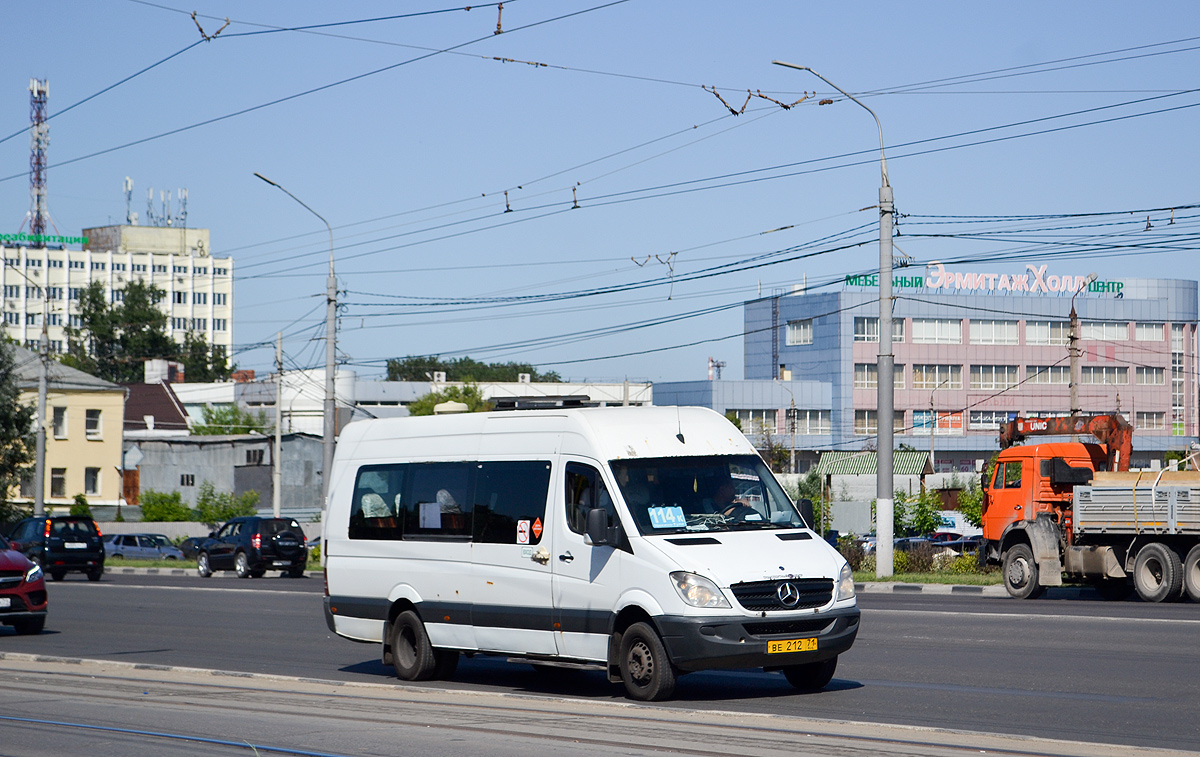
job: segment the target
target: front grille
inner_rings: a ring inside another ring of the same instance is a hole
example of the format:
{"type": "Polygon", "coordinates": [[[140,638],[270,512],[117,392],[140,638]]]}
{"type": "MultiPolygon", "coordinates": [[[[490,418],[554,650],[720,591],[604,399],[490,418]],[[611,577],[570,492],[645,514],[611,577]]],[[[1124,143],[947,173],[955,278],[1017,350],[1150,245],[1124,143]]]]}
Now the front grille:
{"type": "Polygon", "coordinates": [[[811,634],[820,634],[826,631],[834,621],[824,617],[824,619],[809,619],[782,621],[748,623],[742,624],[747,633],[754,636],[759,636],[811,634]]]}
{"type": "Polygon", "coordinates": [[[0,570],[0,587],[6,587],[19,585],[24,580],[24,571],[20,570],[0,570]]]}
{"type": "Polygon", "coordinates": [[[834,581],[827,578],[813,579],[786,579],[739,583],[730,587],[738,601],[745,609],[754,611],[806,609],[824,606],[832,600],[834,581]],[[791,584],[799,593],[798,603],[789,606],[782,603],[779,598],[779,587],[784,584],[791,584]]]}

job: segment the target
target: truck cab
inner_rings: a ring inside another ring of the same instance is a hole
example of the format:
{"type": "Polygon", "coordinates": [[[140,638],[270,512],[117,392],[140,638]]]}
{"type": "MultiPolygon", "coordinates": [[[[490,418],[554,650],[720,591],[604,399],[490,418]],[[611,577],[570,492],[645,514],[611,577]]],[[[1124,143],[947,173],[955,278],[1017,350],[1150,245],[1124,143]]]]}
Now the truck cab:
{"type": "Polygon", "coordinates": [[[1010,447],[999,454],[995,468],[983,482],[984,499],[982,516],[984,537],[991,542],[1002,542],[1012,527],[1024,528],[1024,522],[1036,520],[1041,515],[1048,516],[1065,529],[1069,526],[1073,485],[1084,483],[1098,470],[1104,470],[1105,452],[1101,445],[1068,442],[1018,446],[1010,447]]]}

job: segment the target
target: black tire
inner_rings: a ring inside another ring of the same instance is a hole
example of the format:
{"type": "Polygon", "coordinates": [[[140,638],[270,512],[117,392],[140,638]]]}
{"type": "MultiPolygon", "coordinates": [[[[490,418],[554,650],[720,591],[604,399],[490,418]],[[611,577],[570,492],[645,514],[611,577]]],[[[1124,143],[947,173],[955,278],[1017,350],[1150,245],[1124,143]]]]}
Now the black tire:
{"type": "Polygon", "coordinates": [[[213,572],[210,566],[208,553],[202,551],[197,553],[197,571],[200,577],[208,578],[212,576],[213,572]]]}
{"type": "Polygon", "coordinates": [[[261,578],[265,575],[266,571],[265,569],[255,569],[250,571],[250,578],[261,578]]]}
{"type": "Polygon", "coordinates": [[[441,680],[449,679],[453,676],[458,666],[460,656],[459,652],[455,650],[438,649],[434,651],[436,660],[434,678],[441,680]]]}
{"type": "Polygon", "coordinates": [[[412,681],[423,681],[432,679],[436,672],[438,662],[421,619],[415,612],[408,610],[401,613],[393,622],[391,637],[391,648],[393,664],[398,676],[403,680],[412,681]]]}
{"type": "Polygon", "coordinates": [[[103,567],[101,566],[88,570],[86,573],[88,580],[94,582],[99,581],[102,576],[103,572],[103,567]]]}
{"type": "Polygon", "coordinates": [[[1178,553],[1161,543],[1155,542],[1147,545],[1138,551],[1134,564],[1133,574],[1134,584],[1138,594],[1144,602],[1155,602],[1174,601],[1181,596],[1183,584],[1183,567],[1178,553]]]}
{"type": "Polygon", "coordinates": [[[1134,586],[1131,580],[1125,579],[1101,579],[1092,584],[1101,598],[1107,601],[1122,601],[1129,598],[1132,594],[1134,590],[1134,586]]]}
{"type": "Polygon", "coordinates": [[[65,570],[53,570],[49,572],[52,580],[57,581],[61,581],[65,578],[66,572],[65,570]]]}
{"type": "Polygon", "coordinates": [[[108,559],[113,560],[117,559],[122,560],[124,559],[124,555],[120,553],[116,553],[109,556],[108,555],[108,559]]]}
{"type": "Polygon", "coordinates": [[[249,563],[248,557],[244,551],[239,551],[235,556],[235,570],[238,577],[246,579],[252,577],[252,572],[249,563]]]}
{"type": "Polygon", "coordinates": [[[622,634],[618,661],[621,676],[629,698],[641,701],[662,701],[671,697],[674,691],[677,677],[664,645],[655,630],[648,624],[640,622],[632,625],[622,634]]]}
{"type": "Polygon", "coordinates": [[[784,666],[782,670],[785,677],[792,686],[801,691],[817,691],[822,689],[831,681],[836,670],[838,656],[826,660],[798,665],[784,666]]]}
{"type": "Polygon", "coordinates": [[[291,578],[303,578],[305,574],[306,565],[300,564],[292,567],[285,571],[286,575],[291,578]]]}
{"type": "Polygon", "coordinates": [[[1183,562],[1183,579],[1185,594],[1194,602],[1200,602],[1200,543],[1191,548],[1183,562]]]}
{"type": "Polygon", "coordinates": [[[18,619],[13,621],[13,627],[16,633],[20,635],[31,635],[40,634],[43,630],[45,622],[45,616],[18,619]]]}
{"type": "Polygon", "coordinates": [[[1002,573],[1005,587],[1010,596],[1019,599],[1035,599],[1043,593],[1044,589],[1039,582],[1039,571],[1031,548],[1025,544],[1018,544],[1011,547],[1004,553],[1002,561],[1002,573]]]}

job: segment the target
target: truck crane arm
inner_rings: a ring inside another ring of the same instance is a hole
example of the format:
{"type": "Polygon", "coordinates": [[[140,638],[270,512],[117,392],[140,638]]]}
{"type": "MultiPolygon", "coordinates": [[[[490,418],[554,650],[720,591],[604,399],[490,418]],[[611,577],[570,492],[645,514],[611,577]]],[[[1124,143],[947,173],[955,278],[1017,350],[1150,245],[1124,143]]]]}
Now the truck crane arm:
{"type": "Polygon", "coordinates": [[[1094,437],[1105,447],[1109,471],[1128,471],[1132,445],[1133,427],[1118,413],[1100,415],[1067,417],[1031,417],[1017,418],[1000,426],[1000,447],[1004,449],[1022,442],[1029,436],[1089,434],[1094,437]]]}

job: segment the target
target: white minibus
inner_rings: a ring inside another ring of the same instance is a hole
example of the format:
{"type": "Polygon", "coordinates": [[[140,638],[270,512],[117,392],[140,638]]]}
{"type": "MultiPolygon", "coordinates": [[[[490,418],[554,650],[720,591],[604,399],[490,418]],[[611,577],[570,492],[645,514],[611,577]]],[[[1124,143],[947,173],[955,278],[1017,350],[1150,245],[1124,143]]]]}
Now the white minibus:
{"type": "Polygon", "coordinates": [[[856,638],[860,616],[851,569],[839,553],[812,531],[745,436],[717,412],[696,407],[616,407],[505,411],[359,421],[345,427],[337,446],[323,536],[326,581],[325,614],[330,630],[347,639],[382,644],[383,659],[406,681],[451,676],[462,654],[500,655],[542,667],[595,667],[640,701],[670,698],[679,675],[697,670],[751,668],[779,671],[799,690],[821,689],[832,679],[838,657],[856,638]]]}

